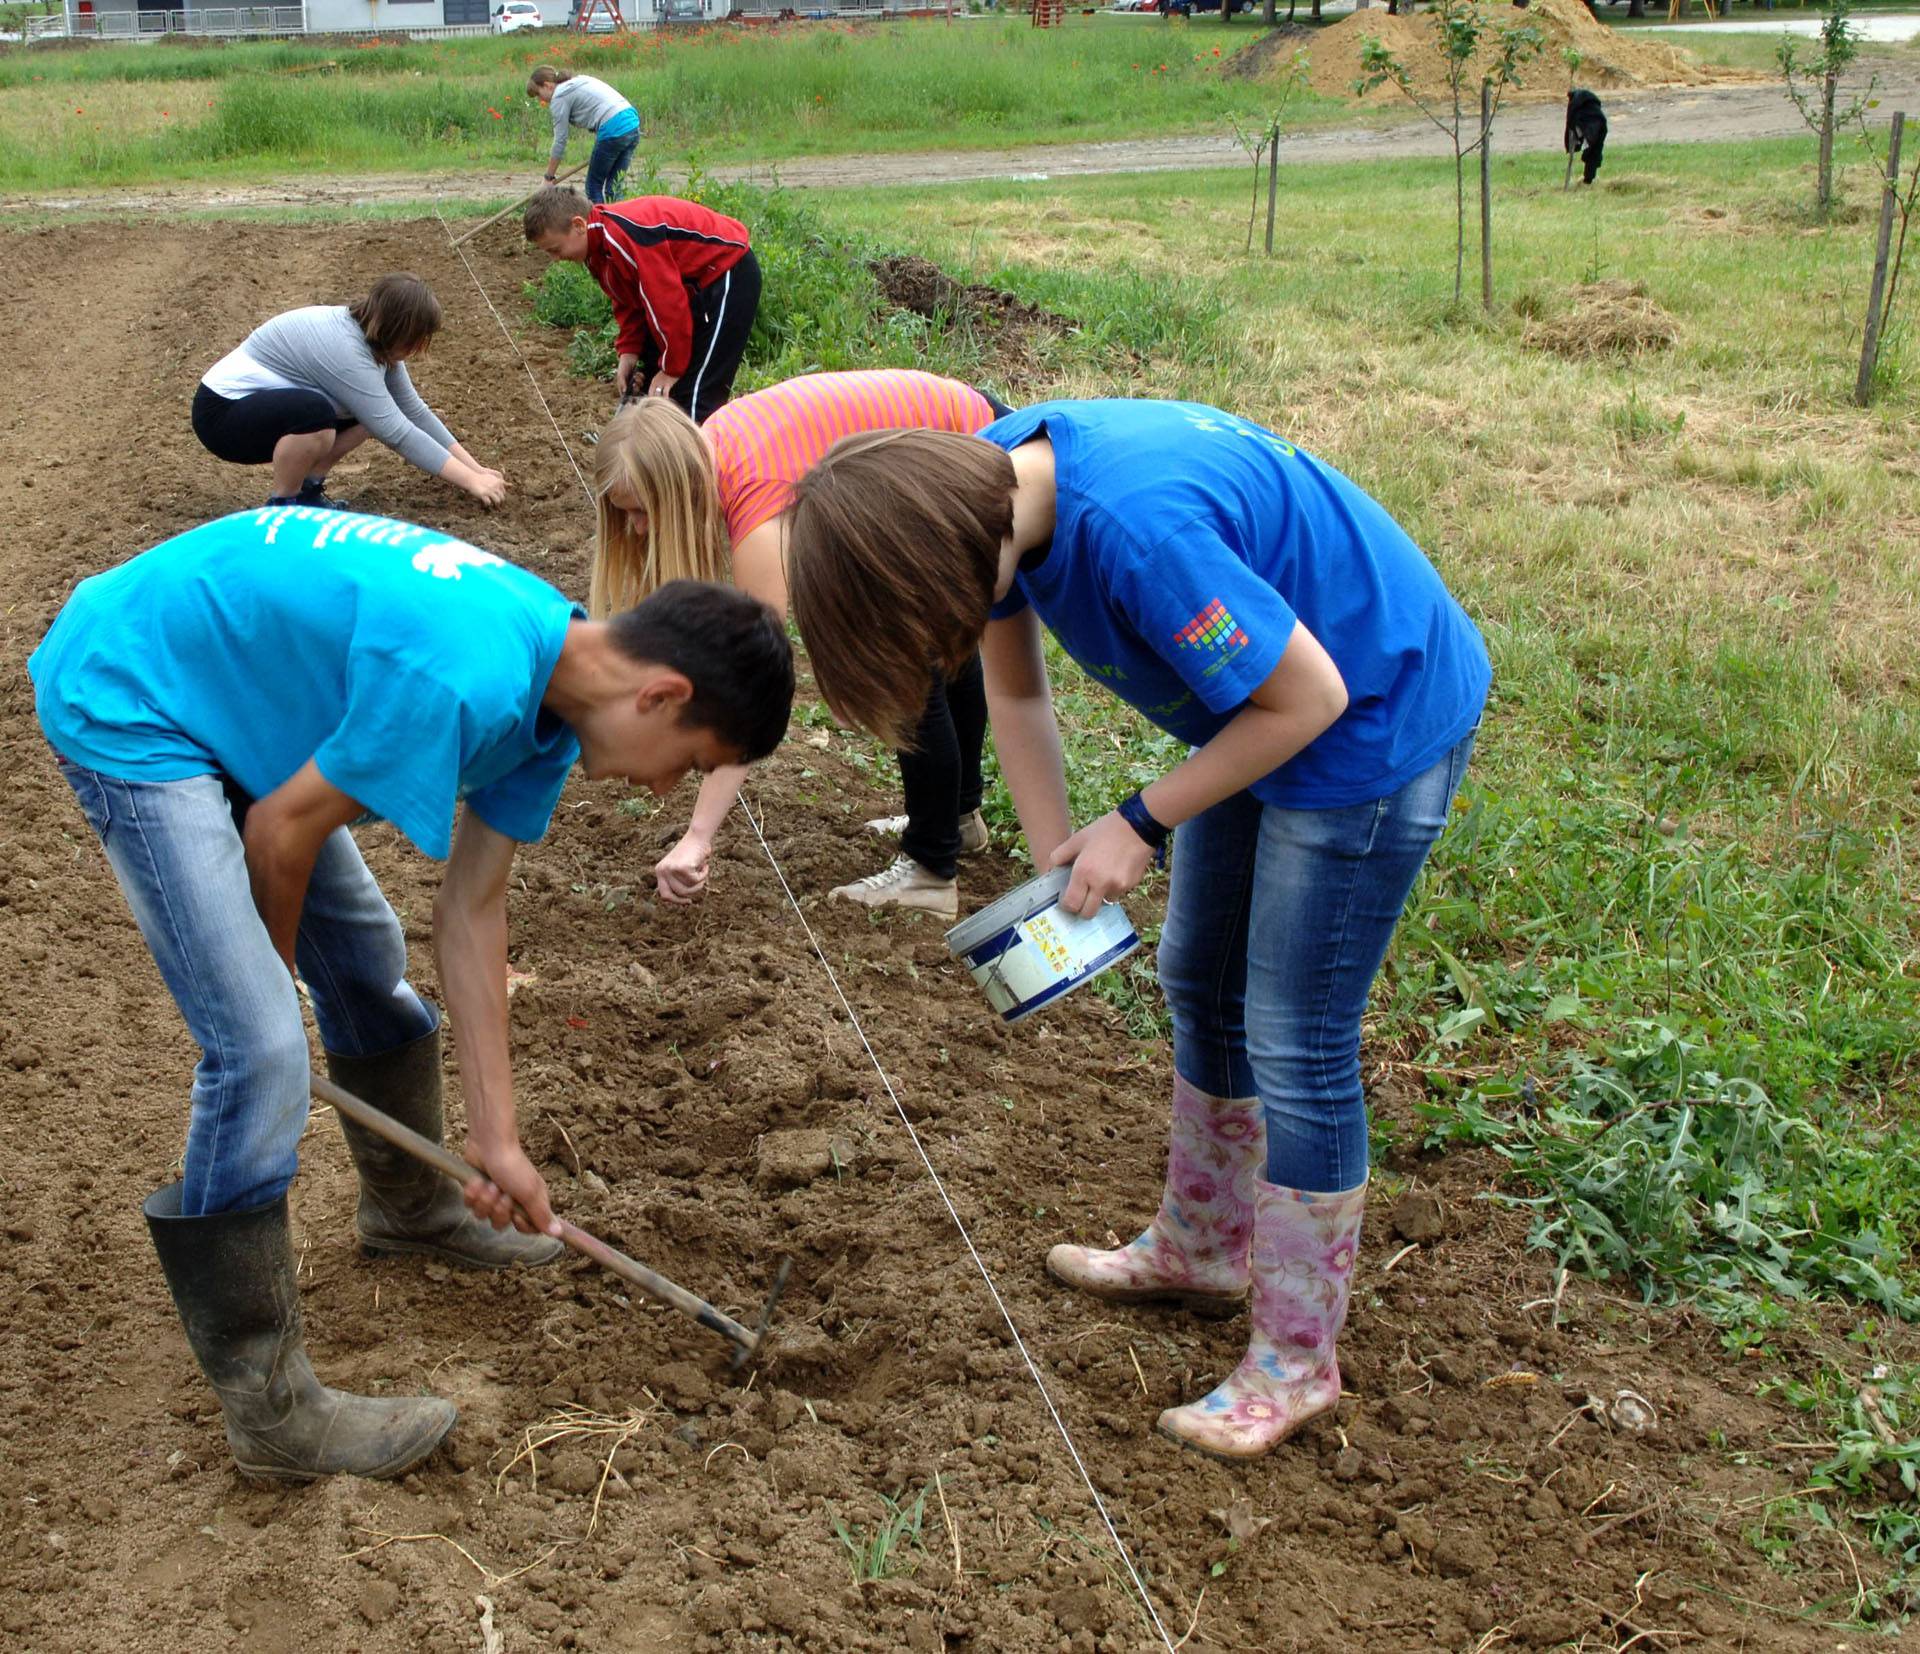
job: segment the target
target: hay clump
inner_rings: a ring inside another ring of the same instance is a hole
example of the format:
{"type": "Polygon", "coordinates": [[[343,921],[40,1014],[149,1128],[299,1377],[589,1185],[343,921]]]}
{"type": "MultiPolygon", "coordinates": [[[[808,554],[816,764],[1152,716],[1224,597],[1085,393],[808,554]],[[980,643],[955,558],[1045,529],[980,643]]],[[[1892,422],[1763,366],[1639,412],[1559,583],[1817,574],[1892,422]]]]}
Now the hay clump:
{"type": "MultiPolygon", "coordinates": [[[[1465,95],[1477,100],[1481,69],[1495,58],[1491,26],[1506,23],[1533,25],[1545,36],[1540,52],[1520,72],[1521,85],[1508,94],[1509,99],[1540,101],[1564,99],[1568,84],[1561,53],[1570,48],[1583,56],[1575,81],[1594,89],[1748,82],[1769,78],[1754,71],[1703,64],[1686,51],[1601,24],[1579,0],[1536,0],[1521,9],[1503,0],[1482,4],[1490,26],[1488,46],[1464,78],[1465,95]]],[[[1326,95],[1348,95],[1361,72],[1361,50],[1367,38],[1379,39],[1407,69],[1414,89],[1428,99],[1447,95],[1446,62],[1430,15],[1392,15],[1376,6],[1356,12],[1322,31],[1312,48],[1311,85],[1326,95]]]]}
{"type": "Polygon", "coordinates": [[[1668,349],[1678,342],[1679,330],[1672,317],[1653,300],[1642,283],[1608,279],[1576,286],[1572,306],[1565,314],[1533,321],[1523,333],[1524,345],[1576,360],[1627,356],[1668,349]]]}

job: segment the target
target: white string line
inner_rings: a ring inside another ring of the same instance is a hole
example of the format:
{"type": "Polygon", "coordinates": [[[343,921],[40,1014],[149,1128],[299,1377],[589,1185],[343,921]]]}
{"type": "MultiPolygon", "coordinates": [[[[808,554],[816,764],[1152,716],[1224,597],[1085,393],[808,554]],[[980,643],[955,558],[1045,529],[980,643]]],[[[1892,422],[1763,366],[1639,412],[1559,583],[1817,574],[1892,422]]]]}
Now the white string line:
{"type": "Polygon", "coordinates": [[[440,201],[435,201],[435,212],[451,248],[458,256],[526,375],[541,408],[545,414],[581,486],[590,508],[598,509],[595,497],[553,412],[545,397],[529,364],[459,242],[455,239],[442,211],[440,201]]]}
{"type": "Polygon", "coordinates": [[[743,792],[737,802],[747,818],[847,1017],[884,1086],[901,1123],[1001,1315],[1142,1602],[1168,1650],[1176,1648],[1089,1473],[1079,1451],[995,1282],[870,1042],[819,941],[800,906],[743,792]]]}
{"type": "MultiPolygon", "coordinates": [[[[1142,1603],[1156,1631],[1171,1654],[1177,1648],[1160,1615],[1056,1405],[998,1287],[894,1089],[790,885],[743,791],[737,801],[868,1057],[1007,1328],[1142,1603]]],[[[472,280],[520,362],[591,505],[595,500],[533,373],[466,256],[456,243],[436,202],[436,214],[472,280]]]]}

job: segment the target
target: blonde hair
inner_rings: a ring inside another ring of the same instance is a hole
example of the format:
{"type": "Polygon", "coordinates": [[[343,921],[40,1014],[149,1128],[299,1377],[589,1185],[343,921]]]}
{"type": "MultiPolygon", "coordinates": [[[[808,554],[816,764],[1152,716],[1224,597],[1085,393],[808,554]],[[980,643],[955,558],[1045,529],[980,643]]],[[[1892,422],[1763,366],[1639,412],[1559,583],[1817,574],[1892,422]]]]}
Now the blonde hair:
{"type": "Polygon", "coordinates": [[[705,439],[690,417],[666,398],[648,397],[620,411],[602,430],[593,465],[599,529],[590,581],[589,612],[595,619],[631,607],[671,580],[730,581],[730,546],[711,455],[705,439]],[[635,532],[628,513],[610,502],[609,491],[620,485],[636,499],[648,522],[644,534],[635,532]]]}
{"type": "Polygon", "coordinates": [[[899,748],[910,746],[931,686],[934,665],[954,673],[978,645],[990,617],[1001,546],[1011,532],[1015,472],[1007,452],[973,436],[921,429],[899,429],[842,438],[796,486],[788,521],[787,570],[793,615],[807,646],[817,688],[840,719],[899,748]]]}

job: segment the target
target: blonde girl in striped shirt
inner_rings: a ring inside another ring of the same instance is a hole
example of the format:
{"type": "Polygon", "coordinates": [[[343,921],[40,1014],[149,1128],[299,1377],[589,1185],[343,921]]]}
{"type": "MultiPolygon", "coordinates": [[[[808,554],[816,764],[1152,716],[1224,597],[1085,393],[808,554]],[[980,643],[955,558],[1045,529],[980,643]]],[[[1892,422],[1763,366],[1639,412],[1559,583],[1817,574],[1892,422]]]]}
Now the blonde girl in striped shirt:
{"type": "MultiPolygon", "coordinates": [[[[679,578],[729,581],[784,614],[789,604],[782,555],[785,514],[794,484],[842,437],[867,431],[914,428],[973,434],[1009,410],[966,384],[911,369],[810,374],[728,402],[699,427],[664,399],[650,399],[622,411],[603,431],[594,462],[599,527],[589,606],[596,617],[627,607],[668,581],[679,578]]],[[[951,678],[935,674],[913,749],[899,754],[907,815],[868,823],[875,832],[901,832],[901,854],[886,869],[832,890],[832,896],[875,908],[899,906],[957,917],[957,858],[984,847],[988,836],[979,812],[986,707],[977,657],[951,678]]],[[[687,831],[654,868],[659,896],[671,904],[691,903],[707,886],[713,839],[739,791],[744,769],[724,769],[705,777],[687,831]]]]}

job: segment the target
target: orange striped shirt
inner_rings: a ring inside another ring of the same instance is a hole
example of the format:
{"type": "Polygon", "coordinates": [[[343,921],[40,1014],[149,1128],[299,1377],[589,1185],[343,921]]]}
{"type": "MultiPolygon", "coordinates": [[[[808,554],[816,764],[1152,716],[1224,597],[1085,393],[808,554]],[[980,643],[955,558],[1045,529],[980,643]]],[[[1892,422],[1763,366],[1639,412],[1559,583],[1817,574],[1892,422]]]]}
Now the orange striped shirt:
{"type": "Polygon", "coordinates": [[[840,439],[860,432],[912,428],[972,434],[994,421],[993,409],[978,391],[958,381],[915,370],[816,372],[726,402],[702,426],[713,448],[722,509],[733,544],[787,508],[794,484],[840,439]]]}

